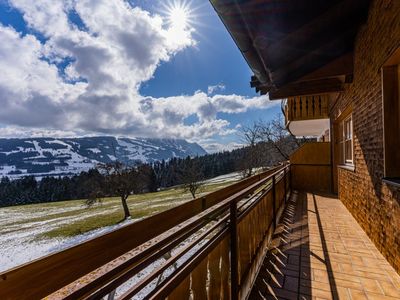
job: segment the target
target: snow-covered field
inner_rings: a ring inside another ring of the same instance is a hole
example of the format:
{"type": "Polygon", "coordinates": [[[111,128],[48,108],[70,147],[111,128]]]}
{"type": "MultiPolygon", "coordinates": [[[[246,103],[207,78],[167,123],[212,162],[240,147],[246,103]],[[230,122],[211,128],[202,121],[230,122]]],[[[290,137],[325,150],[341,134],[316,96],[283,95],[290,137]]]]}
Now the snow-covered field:
{"type": "MultiPolygon", "coordinates": [[[[171,189],[154,193],[134,196],[129,199],[129,205],[131,212],[139,213],[138,216],[124,222],[102,227],[79,234],[79,228],[77,228],[77,234],[65,236],[45,237],[48,233],[65,227],[92,221],[96,219],[104,219],[121,211],[119,200],[114,198],[106,200],[94,209],[87,209],[82,200],[60,202],[0,208],[0,272],[4,271],[46,255],[72,246],[91,238],[105,233],[154,213],[161,211],[190,200],[190,196],[179,189],[171,189]]],[[[209,192],[240,179],[240,173],[232,173],[207,180],[204,192],[209,192]]]]}
{"type": "Polygon", "coordinates": [[[206,180],[205,182],[209,184],[214,183],[221,183],[237,181],[243,178],[241,172],[234,172],[232,173],[226,174],[215,177],[211,179],[206,180]]]}
{"type": "MultiPolygon", "coordinates": [[[[29,221],[29,219],[34,219],[42,217],[48,213],[48,210],[40,211],[40,210],[25,214],[18,212],[18,208],[2,208],[0,211],[0,220],[1,224],[0,231],[0,272],[4,271],[16,266],[43,256],[50,253],[56,252],[84,241],[90,238],[117,228],[124,225],[128,222],[132,222],[132,220],[122,223],[97,229],[77,236],[64,238],[38,239],[38,236],[57,227],[82,219],[94,216],[99,216],[110,213],[110,211],[106,211],[93,213],[89,211],[83,216],[73,216],[53,218],[42,221],[29,221]],[[26,222],[14,224],[15,220],[26,222]]],[[[62,208],[58,210],[54,208],[53,213],[56,214],[68,211],[78,210],[76,207],[72,207],[67,209],[62,208]]]]}

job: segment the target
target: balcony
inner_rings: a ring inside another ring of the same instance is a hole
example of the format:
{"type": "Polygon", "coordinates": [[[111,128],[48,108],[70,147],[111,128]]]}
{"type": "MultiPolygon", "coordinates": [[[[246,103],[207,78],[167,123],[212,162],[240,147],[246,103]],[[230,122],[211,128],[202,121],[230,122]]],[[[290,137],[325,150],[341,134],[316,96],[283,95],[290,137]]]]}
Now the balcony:
{"type": "Polygon", "coordinates": [[[284,104],[284,110],[286,126],[295,136],[319,136],[329,129],[329,95],[324,95],[303,96],[291,97],[286,100],[284,104]]]}
{"type": "Polygon", "coordinates": [[[277,228],[269,252],[265,258],[250,295],[249,299],[373,299],[379,300],[400,299],[400,277],[389,264],[371,241],[339,199],[332,195],[301,192],[295,192],[289,203],[281,221],[277,228]]]}
{"type": "Polygon", "coordinates": [[[155,299],[312,299],[320,297],[326,299],[368,299],[400,299],[400,277],[382,256],[341,202],[325,192],[309,193],[297,190],[308,189],[313,185],[304,185],[304,174],[315,183],[316,191],[328,188],[329,178],[321,181],[320,177],[326,177],[330,143],[312,143],[303,147],[291,157],[294,165],[282,165],[207,195],[78,245],[0,274],[0,299],[36,299],[46,297],[54,299],[155,299]]]}

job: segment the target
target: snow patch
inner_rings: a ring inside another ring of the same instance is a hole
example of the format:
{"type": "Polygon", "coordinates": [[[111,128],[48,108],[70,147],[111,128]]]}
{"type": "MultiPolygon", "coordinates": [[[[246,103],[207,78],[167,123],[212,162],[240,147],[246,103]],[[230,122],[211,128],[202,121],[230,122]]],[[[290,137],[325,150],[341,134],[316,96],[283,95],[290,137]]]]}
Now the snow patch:
{"type": "Polygon", "coordinates": [[[102,153],[100,152],[102,151],[97,148],[88,148],[86,149],[92,152],[97,154],[98,153],[102,153]]]}

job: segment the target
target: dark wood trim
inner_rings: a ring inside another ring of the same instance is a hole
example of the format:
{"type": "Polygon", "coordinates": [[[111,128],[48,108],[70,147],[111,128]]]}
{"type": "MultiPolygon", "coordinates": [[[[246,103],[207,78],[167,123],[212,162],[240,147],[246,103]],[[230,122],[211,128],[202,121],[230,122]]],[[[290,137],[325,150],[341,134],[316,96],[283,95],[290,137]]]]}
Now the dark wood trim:
{"type": "MultiPolygon", "coordinates": [[[[354,26],[332,37],[317,48],[313,49],[302,56],[297,58],[293,61],[281,66],[280,68],[272,71],[271,74],[274,82],[279,90],[281,87],[299,80],[300,78],[317,70],[337,59],[347,53],[353,51],[353,46],[351,42],[354,38],[357,31],[357,26],[354,26]]],[[[347,74],[339,74],[343,76],[347,74]]]]}
{"type": "Polygon", "coordinates": [[[308,95],[323,94],[343,91],[343,83],[339,79],[335,78],[327,79],[309,81],[292,83],[282,87],[274,91],[269,91],[269,99],[272,100],[281,99],[296,96],[308,95]]]}
{"type": "Polygon", "coordinates": [[[312,72],[299,79],[300,82],[303,81],[315,80],[320,79],[334,77],[351,74],[353,73],[354,65],[354,52],[349,52],[329,63],[319,69],[312,72]]]}

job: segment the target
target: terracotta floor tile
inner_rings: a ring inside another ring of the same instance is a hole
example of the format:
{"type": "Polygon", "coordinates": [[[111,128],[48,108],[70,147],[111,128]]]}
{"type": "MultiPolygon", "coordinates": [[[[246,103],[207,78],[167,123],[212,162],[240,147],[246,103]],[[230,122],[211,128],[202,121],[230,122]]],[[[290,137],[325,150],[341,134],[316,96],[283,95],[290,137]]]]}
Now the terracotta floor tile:
{"type": "Polygon", "coordinates": [[[363,287],[361,283],[359,282],[346,280],[335,278],[333,282],[334,282],[335,286],[338,287],[349,288],[359,290],[363,290],[363,287]]]}
{"type": "MultiPolygon", "coordinates": [[[[327,283],[314,281],[300,280],[300,285],[304,294],[308,294],[313,295],[312,292],[315,289],[323,290],[329,292],[333,290],[335,291],[336,290],[338,294],[346,294],[347,287],[344,286],[346,285],[341,286],[337,285],[335,281],[335,287],[333,289],[330,283],[327,283]]],[[[356,287],[357,289],[362,290],[362,288],[358,287],[356,287]]]]}
{"type": "Polygon", "coordinates": [[[278,300],[279,299],[296,300],[297,300],[298,296],[297,292],[293,292],[283,289],[278,288],[274,288],[272,292],[270,292],[271,294],[276,296],[278,300]]]}
{"type": "Polygon", "coordinates": [[[329,279],[328,272],[325,270],[313,269],[313,276],[314,274],[313,280],[320,282],[325,282],[329,283],[329,279]]]}
{"type": "Polygon", "coordinates": [[[364,266],[354,265],[354,270],[359,271],[369,272],[377,274],[381,274],[386,276],[388,274],[386,270],[382,268],[376,267],[370,267],[364,266]]]}
{"type": "Polygon", "coordinates": [[[391,281],[389,276],[387,275],[378,274],[370,272],[355,270],[354,273],[354,275],[360,278],[366,278],[375,279],[377,280],[390,282],[391,281]]]}
{"type": "Polygon", "coordinates": [[[337,272],[332,275],[332,276],[335,280],[338,279],[347,281],[351,282],[355,282],[359,283],[360,282],[360,278],[359,277],[355,275],[342,273],[337,272]]]}
{"type": "Polygon", "coordinates": [[[290,291],[297,292],[299,288],[299,278],[296,277],[286,276],[285,275],[285,279],[283,288],[288,290],[290,291]]]}
{"type": "Polygon", "coordinates": [[[333,299],[333,297],[331,291],[322,290],[317,288],[313,288],[315,289],[312,289],[312,294],[311,296],[319,298],[328,299],[333,299]]]}
{"type": "Polygon", "coordinates": [[[361,283],[365,291],[374,293],[379,294],[383,294],[383,291],[380,285],[377,280],[365,278],[360,278],[361,283]]]}
{"type": "Polygon", "coordinates": [[[300,293],[299,299],[302,300],[313,300],[317,298],[315,297],[313,297],[309,295],[301,294],[300,293]]]}
{"type": "Polygon", "coordinates": [[[396,300],[394,299],[398,300],[398,298],[394,297],[387,296],[380,294],[376,294],[368,292],[366,293],[367,295],[369,300],[396,300]]]}
{"type": "Polygon", "coordinates": [[[383,257],[342,203],[337,198],[301,193],[297,193],[289,202],[290,213],[285,213],[283,221],[278,227],[274,244],[277,248],[267,254],[250,295],[249,299],[341,299],[356,300],[360,299],[375,300],[381,299],[386,300],[400,299],[400,277],[383,257]]]}
{"type": "Polygon", "coordinates": [[[352,254],[351,252],[349,256],[348,256],[350,259],[350,261],[353,265],[366,266],[366,265],[363,260],[362,257],[361,257],[357,255],[352,255],[352,254]]]}
{"type": "Polygon", "coordinates": [[[393,297],[398,297],[396,298],[400,299],[400,290],[394,286],[392,282],[380,281],[379,283],[382,288],[385,295],[393,297]]]}
{"type": "Polygon", "coordinates": [[[366,293],[363,291],[349,289],[349,290],[351,297],[352,300],[368,300],[366,293]]]}
{"type": "Polygon", "coordinates": [[[354,272],[353,265],[351,264],[340,263],[340,270],[342,273],[349,274],[354,274],[354,272]]]}
{"type": "Polygon", "coordinates": [[[280,268],[280,270],[283,274],[288,276],[297,277],[299,276],[299,272],[298,271],[294,271],[283,267],[284,268],[280,268]]]}
{"type": "Polygon", "coordinates": [[[337,294],[339,299],[342,300],[351,300],[351,297],[349,292],[347,288],[339,287],[337,287],[337,294]]]}

